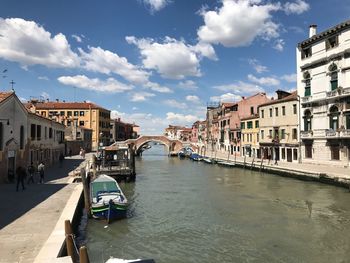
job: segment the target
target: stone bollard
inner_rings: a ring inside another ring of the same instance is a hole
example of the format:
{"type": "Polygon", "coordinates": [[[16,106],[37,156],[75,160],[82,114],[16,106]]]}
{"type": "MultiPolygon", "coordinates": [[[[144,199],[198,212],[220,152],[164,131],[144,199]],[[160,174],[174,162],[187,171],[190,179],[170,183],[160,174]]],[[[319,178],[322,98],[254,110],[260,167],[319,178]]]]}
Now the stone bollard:
{"type": "Polygon", "coordinates": [[[81,246],[83,247],[80,247],[79,252],[80,263],[90,263],[88,255],[87,248],[85,246],[81,246]]]}

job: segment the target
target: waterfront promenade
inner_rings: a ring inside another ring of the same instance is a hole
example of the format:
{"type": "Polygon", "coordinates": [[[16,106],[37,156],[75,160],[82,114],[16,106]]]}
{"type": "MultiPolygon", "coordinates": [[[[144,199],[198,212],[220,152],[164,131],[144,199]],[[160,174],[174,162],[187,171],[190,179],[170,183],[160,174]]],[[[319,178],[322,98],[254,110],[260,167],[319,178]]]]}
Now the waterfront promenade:
{"type": "MultiPolygon", "coordinates": [[[[324,178],[328,178],[330,181],[350,183],[350,168],[346,167],[335,166],[320,164],[313,164],[290,162],[284,162],[278,161],[278,165],[274,164],[274,160],[271,160],[269,165],[268,160],[264,159],[263,162],[263,166],[265,169],[274,170],[282,172],[285,171],[291,173],[295,172],[296,173],[305,174],[306,177],[311,177],[316,180],[321,177],[324,178]]],[[[209,152],[206,156],[212,158],[217,157],[215,158],[226,161],[235,162],[235,158],[234,155],[229,155],[226,153],[216,152],[216,156],[214,152],[209,152]]],[[[254,158],[246,157],[245,161],[246,163],[246,167],[250,169],[253,159],[254,158]]],[[[244,157],[236,156],[236,162],[240,164],[244,164],[244,157]]],[[[261,159],[254,159],[254,167],[260,167],[261,159]]]]}
{"type": "Polygon", "coordinates": [[[25,185],[26,189],[22,192],[22,188],[16,193],[16,184],[6,184],[0,185],[0,208],[1,212],[0,221],[0,263],[21,262],[33,262],[37,255],[55,227],[57,221],[66,205],[67,201],[75,189],[76,184],[70,184],[68,174],[72,170],[80,164],[84,160],[77,156],[65,159],[61,168],[58,164],[45,170],[45,184],[38,184],[38,176],[35,177],[36,184],[25,185]]]}

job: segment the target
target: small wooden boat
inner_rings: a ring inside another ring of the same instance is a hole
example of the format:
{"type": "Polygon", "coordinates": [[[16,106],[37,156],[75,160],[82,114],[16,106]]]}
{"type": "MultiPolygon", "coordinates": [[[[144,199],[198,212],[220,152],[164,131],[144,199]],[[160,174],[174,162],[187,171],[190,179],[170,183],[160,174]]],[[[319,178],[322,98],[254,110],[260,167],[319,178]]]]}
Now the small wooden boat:
{"type": "Polygon", "coordinates": [[[192,153],[190,156],[190,160],[191,159],[194,161],[201,161],[203,159],[202,156],[196,153],[192,153]]]}
{"type": "Polygon", "coordinates": [[[111,177],[104,174],[101,174],[94,180],[90,184],[91,215],[95,218],[102,219],[106,219],[108,223],[114,219],[118,219],[125,218],[127,210],[128,204],[127,199],[121,190],[116,180],[111,177]]]}
{"type": "Polygon", "coordinates": [[[204,158],[202,159],[205,163],[212,164],[213,164],[213,160],[209,158],[204,158]]]}

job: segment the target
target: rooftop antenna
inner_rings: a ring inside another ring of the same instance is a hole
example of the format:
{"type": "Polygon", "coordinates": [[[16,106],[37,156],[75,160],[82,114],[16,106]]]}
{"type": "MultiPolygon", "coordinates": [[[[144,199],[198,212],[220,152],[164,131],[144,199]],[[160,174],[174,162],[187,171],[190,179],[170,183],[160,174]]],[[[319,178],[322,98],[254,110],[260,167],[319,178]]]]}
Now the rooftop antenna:
{"type": "Polygon", "coordinates": [[[14,84],[16,84],[13,80],[10,82],[11,86],[11,90],[14,91],[14,86],[13,88],[14,84]]]}

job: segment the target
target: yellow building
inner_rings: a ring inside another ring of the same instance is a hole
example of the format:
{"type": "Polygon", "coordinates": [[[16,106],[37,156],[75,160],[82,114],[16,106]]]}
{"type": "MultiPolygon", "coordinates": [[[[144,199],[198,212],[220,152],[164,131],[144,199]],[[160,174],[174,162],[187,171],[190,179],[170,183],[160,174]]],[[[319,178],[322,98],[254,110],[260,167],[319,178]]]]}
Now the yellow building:
{"type": "Polygon", "coordinates": [[[98,145],[102,146],[106,146],[110,144],[110,111],[99,106],[93,103],[85,102],[62,102],[58,101],[54,102],[32,100],[28,103],[27,107],[34,109],[36,113],[49,118],[55,119],[68,127],[73,125],[74,121],[78,126],[92,129],[92,150],[97,150],[98,145]]]}
{"type": "Polygon", "coordinates": [[[279,161],[298,162],[300,157],[299,154],[299,142],[298,138],[299,130],[299,116],[298,97],[296,91],[291,93],[279,90],[277,92],[277,99],[271,101],[271,102],[263,104],[259,106],[260,142],[261,153],[265,159],[271,159],[275,161],[279,161]]]}
{"type": "Polygon", "coordinates": [[[244,118],[241,119],[241,155],[244,156],[260,158],[261,154],[260,155],[259,136],[259,117],[257,114],[252,116],[244,118]]]}

